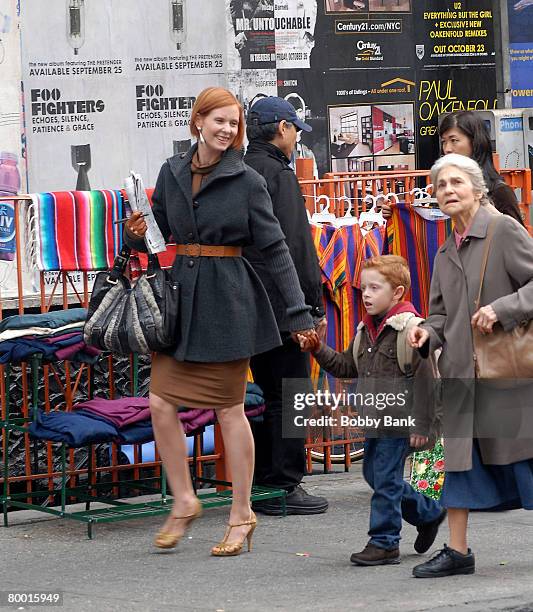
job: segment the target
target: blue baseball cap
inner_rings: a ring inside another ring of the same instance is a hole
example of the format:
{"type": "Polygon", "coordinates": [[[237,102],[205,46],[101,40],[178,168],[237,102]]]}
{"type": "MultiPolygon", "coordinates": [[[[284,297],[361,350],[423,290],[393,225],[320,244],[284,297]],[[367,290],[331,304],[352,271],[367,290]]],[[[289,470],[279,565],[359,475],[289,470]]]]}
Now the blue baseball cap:
{"type": "Polygon", "coordinates": [[[255,102],[249,111],[247,117],[247,125],[260,125],[274,123],[284,120],[295,125],[297,129],[308,132],[312,132],[312,127],[298,118],[294,106],[289,102],[283,98],[272,96],[261,98],[255,102]]]}

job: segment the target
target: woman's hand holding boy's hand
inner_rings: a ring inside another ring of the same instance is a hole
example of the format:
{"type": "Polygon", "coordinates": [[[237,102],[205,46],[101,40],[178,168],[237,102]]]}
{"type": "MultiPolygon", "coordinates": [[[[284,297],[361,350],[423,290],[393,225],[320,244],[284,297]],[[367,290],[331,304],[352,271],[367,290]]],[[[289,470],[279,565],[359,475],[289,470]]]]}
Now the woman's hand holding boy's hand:
{"type": "Polygon", "coordinates": [[[302,351],[315,353],[320,349],[321,343],[320,339],[316,331],[314,330],[308,330],[304,332],[296,332],[296,339],[299,344],[302,351]]]}
{"type": "Polygon", "coordinates": [[[140,211],[134,211],[125,224],[127,233],[134,239],[144,237],[147,230],[147,225],[140,211]]]}
{"type": "Polygon", "coordinates": [[[429,339],[429,332],[425,329],[417,326],[409,330],[408,339],[409,344],[413,348],[421,348],[429,339]]]}

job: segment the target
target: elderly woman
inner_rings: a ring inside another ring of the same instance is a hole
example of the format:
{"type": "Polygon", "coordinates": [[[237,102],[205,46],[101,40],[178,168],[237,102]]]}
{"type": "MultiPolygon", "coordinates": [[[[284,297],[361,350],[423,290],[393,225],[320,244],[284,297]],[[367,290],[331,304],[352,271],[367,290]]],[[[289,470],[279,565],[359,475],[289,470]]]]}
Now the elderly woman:
{"type": "Polygon", "coordinates": [[[437,252],[431,281],[429,318],[410,332],[409,342],[425,356],[439,347],[442,351],[438,364],[443,381],[445,456],[446,474],[441,502],[448,510],[450,544],[428,561],[413,568],[413,575],[420,578],[475,573],[474,555],[467,545],[468,509],[533,509],[533,441],[523,429],[518,438],[516,424],[523,426],[520,409],[531,403],[531,386],[511,390],[485,389],[475,378],[473,327],[483,334],[491,334],[496,323],[508,331],[533,317],[533,241],[516,220],[488,208],[487,190],[480,167],[473,159],[457,154],[441,157],[432,168],[432,179],[440,209],[454,220],[454,232],[437,252]],[[498,217],[490,249],[479,309],[475,305],[489,226],[498,217]]]}

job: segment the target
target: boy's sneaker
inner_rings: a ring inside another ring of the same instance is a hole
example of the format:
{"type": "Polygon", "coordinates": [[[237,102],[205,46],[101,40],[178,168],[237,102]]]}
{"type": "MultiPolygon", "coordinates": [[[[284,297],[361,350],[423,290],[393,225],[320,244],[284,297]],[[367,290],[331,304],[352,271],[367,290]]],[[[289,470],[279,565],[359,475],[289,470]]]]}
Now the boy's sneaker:
{"type": "Polygon", "coordinates": [[[350,558],[351,562],[357,565],[366,566],[372,566],[392,564],[400,564],[400,557],[399,548],[388,550],[378,547],[370,543],[365,546],[364,550],[358,553],[353,553],[350,558]]]}
{"type": "Polygon", "coordinates": [[[440,526],[446,517],[447,515],[447,510],[443,509],[440,515],[432,522],[417,526],[418,535],[414,544],[414,548],[417,553],[425,553],[432,545],[436,538],[440,526]]]}
{"type": "Polygon", "coordinates": [[[444,548],[437,553],[433,558],[428,561],[413,568],[413,575],[418,578],[431,578],[462,574],[473,574],[475,571],[475,558],[470,548],[465,555],[445,545],[444,548]]]}
{"type": "MultiPolygon", "coordinates": [[[[328,502],[326,498],[317,496],[310,495],[299,485],[289,492],[288,492],[285,499],[286,505],[286,515],[311,515],[325,513],[328,508],[328,502]]],[[[282,516],[282,511],[281,498],[275,498],[262,501],[253,502],[252,507],[253,511],[273,516],[282,516]]]]}

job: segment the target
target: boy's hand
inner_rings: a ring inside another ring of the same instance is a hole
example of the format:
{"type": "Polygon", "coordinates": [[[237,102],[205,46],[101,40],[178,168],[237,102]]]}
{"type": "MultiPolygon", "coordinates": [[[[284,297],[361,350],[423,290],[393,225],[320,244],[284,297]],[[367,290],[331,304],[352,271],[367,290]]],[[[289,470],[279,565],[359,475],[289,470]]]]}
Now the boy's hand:
{"type": "Polygon", "coordinates": [[[314,328],[311,328],[307,329],[299,330],[291,332],[291,338],[294,342],[298,344],[300,343],[299,336],[307,337],[315,335],[316,333],[314,328]]]}
{"type": "Polygon", "coordinates": [[[429,333],[426,329],[416,326],[409,330],[408,339],[409,344],[413,348],[421,348],[429,339],[429,333]]]}
{"type": "Polygon", "coordinates": [[[321,345],[321,342],[315,330],[310,331],[305,334],[299,333],[297,335],[297,340],[303,352],[310,352],[314,353],[318,351],[321,345]]]}
{"type": "Polygon", "coordinates": [[[413,448],[420,448],[427,444],[429,440],[427,436],[423,436],[418,434],[411,434],[410,437],[410,446],[413,448]]]}

